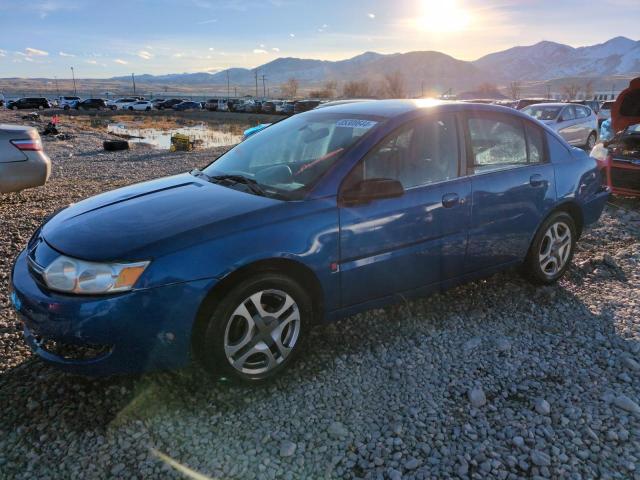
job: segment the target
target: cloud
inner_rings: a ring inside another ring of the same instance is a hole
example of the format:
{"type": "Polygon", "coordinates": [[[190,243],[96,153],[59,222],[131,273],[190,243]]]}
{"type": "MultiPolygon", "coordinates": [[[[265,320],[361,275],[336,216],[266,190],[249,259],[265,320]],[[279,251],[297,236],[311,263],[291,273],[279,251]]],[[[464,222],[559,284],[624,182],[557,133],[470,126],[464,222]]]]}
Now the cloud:
{"type": "Polygon", "coordinates": [[[265,45],[264,44],[260,44],[259,47],[264,49],[265,47],[265,45]]]}
{"type": "Polygon", "coordinates": [[[219,20],[217,18],[214,18],[210,19],[197,22],[198,25],[202,25],[215,23],[219,20]]]}
{"type": "Polygon", "coordinates": [[[144,50],[141,50],[137,53],[138,57],[139,57],[145,60],[148,60],[152,58],[153,56],[154,55],[149,52],[144,50]]]}
{"type": "Polygon", "coordinates": [[[119,59],[114,59],[114,63],[120,64],[121,65],[127,65],[128,63],[128,62],[124,60],[117,58],[119,59]]]}
{"type": "Polygon", "coordinates": [[[96,65],[99,63],[95,60],[87,60],[86,63],[94,65],[96,65]]]}
{"type": "Polygon", "coordinates": [[[208,49],[209,51],[213,51],[216,49],[213,47],[209,47],[208,49]]]}
{"type": "Polygon", "coordinates": [[[28,56],[48,56],[49,54],[48,52],[41,50],[29,47],[28,47],[24,49],[26,50],[25,51],[28,56]]]}
{"type": "Polygon", "coordinates": [[[367,16],[371,19],[375,19],[376,17],[377,16],[373,13],[368,13],[367,16]]]}
{"type": "Polygon", "coordinates": [[[266,50],[262,49],[254,49],[253,52],[255,54],[264,54],[269,53],[266,50]]]}
{"type": "Polygon", "coordinates": [[[70,53],[65,53],[67,52],[60,51],[59,54],[59,56],[64,57],[75,57],[75,55],[70,53]]]}
{"type": "Polygon", "coordinates": [[[5,57],[7,53],[7,51],[5,50],[0,49],[0,57],[5,57]]]}
{"type": "Polygon", "coordinates": [[[32,62],[33,62],[33,59],[29,57],[27,57],[26,56],[25,61],[32,62]]]}
{"type": "Polygon", "coordinates": [[[273,47],[272,50],[274,52],[280,52],[280,48],[276,47],[273,47]]]}
{"type": "Polygon", "coordinates": [[[289,36],[289,37],[294,38],[295,38],[295,34],[294,33],[290,33],[289,36]]]}
{"type": "Polygon", "coordinates": [[[184,56],[184,54],[179,52],[177,53],[175,53],[171,56],[174,58],[180,58],[184,56]]]}

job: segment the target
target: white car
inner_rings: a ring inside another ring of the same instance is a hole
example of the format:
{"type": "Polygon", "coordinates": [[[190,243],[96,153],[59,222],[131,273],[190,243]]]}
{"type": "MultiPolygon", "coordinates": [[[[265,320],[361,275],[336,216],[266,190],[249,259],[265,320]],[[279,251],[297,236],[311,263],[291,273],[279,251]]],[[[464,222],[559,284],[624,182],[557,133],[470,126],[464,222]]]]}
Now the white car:
{"type": "Polygon", "coordinates": [[[128,110],[143,111],[148,111],[152,110],[154,106],[152,102],[150,101],[142,100],[144,101],[137,101],[128,105],[127,108],[128,110]]]}
{"type": "Polygon", "coordinates": [[[64,109],[64,110],[68,110],[72,108],[76,108],[77,104],[81,101],[80,97],[74,96],[61,96],[57,98],[58,102],[58,107],[64,109]]]}
{"type": "Polygon", "coordinates": [[[138,99],[132,98],[121,98],[114,101],[112,100],[107,101],[107,105],[110,109],[115,110],[126,110],[129,106],[138,101],[138,99]]]}
{"type": "Polygon", "coordinates": [[[598,127],[597,116],[589,107],[577,104],[567,103],[543,103],[531,105],[521,111],[531,116],[554,130],[570,144],[574,146],[583,147],[590,151],[596,143],[598,138],[598,127]]]}
{"type": "Polygon", "coordinates": [[[613,105],[616,102],[612,101],[606,101],[601,105],[600,110],[598,113],[598,123],[600,124],[606,120],[611,118],[611,109],[613,105]]]}

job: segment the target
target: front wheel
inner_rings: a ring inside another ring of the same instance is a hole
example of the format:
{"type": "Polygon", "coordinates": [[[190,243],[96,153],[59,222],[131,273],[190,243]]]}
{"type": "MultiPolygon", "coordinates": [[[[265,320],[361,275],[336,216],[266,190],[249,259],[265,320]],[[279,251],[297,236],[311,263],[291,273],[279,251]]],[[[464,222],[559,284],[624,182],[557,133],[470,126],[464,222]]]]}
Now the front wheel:
{"type": "Polygon", "coordinates": [[[275,273],[261,273],[242,281],[229,291],[212,307],[204,326],[202,340],[194,338],[196,354],[203,367],[216,376],[224,376],[247,382],[263,381],[280,373],[298,354],[312,322],[312,304],[309,296],[298,283],[286,276],[275,273]]]}
{"type": "Polygon", "coordinates": [[[541,226],[535,236],[525,263],[525,271],[529,279],[538,284],[550,284],[555,282],[564,275],[570,264],[574,253],[577,236],[575,223],[572,217],[566,212],[555,212],[541,226]]]}

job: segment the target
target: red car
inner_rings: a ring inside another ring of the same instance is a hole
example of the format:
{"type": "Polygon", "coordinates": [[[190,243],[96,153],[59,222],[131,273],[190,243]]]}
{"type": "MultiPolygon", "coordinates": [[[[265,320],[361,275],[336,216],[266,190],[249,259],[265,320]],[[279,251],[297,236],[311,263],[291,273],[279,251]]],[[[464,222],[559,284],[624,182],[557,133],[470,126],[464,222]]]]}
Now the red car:
{"type": "Polygon", "coordinates": [[[628,88],[621,92],[611,108],[611,123],[612,131],[616,133],[613,138],[594,148],[592,155],[598,161],[606,175],[607,184],[615,194],[640,197],[640,77],[631,80],[628,88]]]}

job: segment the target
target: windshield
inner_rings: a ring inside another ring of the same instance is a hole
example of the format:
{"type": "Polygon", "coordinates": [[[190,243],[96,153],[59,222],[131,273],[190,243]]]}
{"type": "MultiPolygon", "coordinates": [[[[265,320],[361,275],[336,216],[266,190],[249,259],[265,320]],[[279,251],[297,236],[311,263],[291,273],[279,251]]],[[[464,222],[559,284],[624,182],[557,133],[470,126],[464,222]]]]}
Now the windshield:
{"type": "Polygon", "coordinates": [[[225,175],[238,175],[252,179],[265,190],[270,189],[289,198],[296,198],[305,191],[335,163],[348,148],[379,124],[380,118],[357,115],[314,112],[310,114],[295,116],[275,124],[255,134],[222,156],[203,171],[210,177],[225,175]]]}
{"type": "Polygon", "coordinates": [[[552,106],[543,106],[535,105],[523,109],[523,112],[529,115],[538,120],[554,120],[558,115],[562,107],[552,106]]]}

